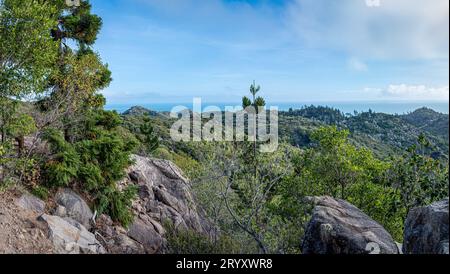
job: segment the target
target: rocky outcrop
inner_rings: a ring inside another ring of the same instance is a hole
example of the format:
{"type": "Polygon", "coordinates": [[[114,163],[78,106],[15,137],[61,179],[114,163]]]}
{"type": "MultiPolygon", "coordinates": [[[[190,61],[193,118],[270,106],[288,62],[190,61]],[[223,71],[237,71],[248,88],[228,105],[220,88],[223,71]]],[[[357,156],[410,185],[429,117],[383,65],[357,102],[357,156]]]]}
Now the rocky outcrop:
{"type": "Polygon", "coordinates": [[[308,198],[315,206],[311,219],[307,227],[302,244],[302,252],[306,254],[399,254],[398,248],[391,235],[379,224],[373,220],[356,207],[345,201],[325,196],[321,197],[308,198]]]}
{"type": "Polygon", "coordinates": [[[448,256],[449,252],[449,241],[447,240],[445,241],[440,242],[439,249],[437,250],[437,254],[447,254],[448,256]]]}
{"type": "Polygon", "coordinates": [[[101,254],[106,252],[102,245],[99,243],[94,234],[91,233],[82,225],[70,218],[64,219],[60,217],[43,214],[39,218],[39,220],[45,223],[48,227],[49,238],[52,242],[57,252],[63,254],[101,254]]]}
{"type": "Polygon", "coordinates": [[[107,249],[108,253],[117,254],[144,254],[146,253],[143,245],[134,240],[127,236],[127,230],[120,226],[114,224],[110,217],[104,214],[100,215],[96,222],[96,227],[102,241],[104,247],[107,249]]]}
{"type": "Polygon", "coordinates": [[[150,254],[154,254],[161,250],[162,245],[163,241],[163,235],[159,234],[154,227],[151,222],[145,222],[139,218],[130,226],[128,233],[129,237],[135,240],[143,246],[145,251],[150,254]]]}
{"type": "MultiPolygon", "coordinates": [[[[36,221],[36,227],[43,227],[35,230],[34,226],[30,230],[36,239],[45,238],[48,249],[47,253],[78,254],[82,253],[97,254],[107,253],[120,254],[149,254],[164,253],[167,247],[165,224],[170,224],[175,229],[188,229],[207,235],[210,229],[207,221],[199,213],[192,195],[190,183],[184,176],[180,169],[169,161],[133,156],[134,164],[128,169],[126,178],[117,184],[121,190],[131,185],[138,186],[138,195],[132,204],[132,210],[135,217],[129,228],[124,228],[120,224],[113,222],[109,216],[103,214],[95,218],[93,213],[84,199],[71,189],[60,189],[49,203],[47,212],[45,203],[32,195],[22,193],[11,205],[21,209],[31,216],[30,220],[36,221]]],[[[28,230],[24,230],[20,235],[27,241],[28,230]]],[[[0,240],[0,245],[4,243],[0,240]]]]}
{"type": "Polygon", "coordinates": [[[26,193],[23,193],[19,198],[15,200],[16,205],[22,208],[22,209],[34,211],[36,213],[40,213],[40,214],[44,213],[46,205],[45,202],[34,196],[30,194],[26,193]]]}
{"type": "Polygon", "coordinates": [[[91,227],[91,221],[93,217],[93,213],[87,204],[80,196],[70,189],[60,189],[55,196],[55,200],[58,205],[55,211],[55,215],[57,215],[60,217],[68,217],[82,224],[88,231],[91,227]]]}
{"type": "Polygon", "coordinates": [[[113,224],[107,216],[100,216],[96,226],[108,251],[112,253],[163,253],[165,248],[165,231],[164,226],[165,222],[171,223],[175,229],[188,229],[207,234],[208,222],[199,215],[192,196],[190,184],[179,168],[169,161],[148,158],[134,155],[133,159],[135,163],[127,171],[128,176],[118,184],[122,189],[130,185],[136,185],[138,189],[138,196],[132,206],[136,218],[127,230],[113,224]]]}
{"type": "Polygon", "coordinates": [[[403,249],[404,254],[449,254],[448,246],[449,236],[449,200],[447,199],[432,204],[428,206],[414,208],[409,213],[405,225],[403,249]]]}

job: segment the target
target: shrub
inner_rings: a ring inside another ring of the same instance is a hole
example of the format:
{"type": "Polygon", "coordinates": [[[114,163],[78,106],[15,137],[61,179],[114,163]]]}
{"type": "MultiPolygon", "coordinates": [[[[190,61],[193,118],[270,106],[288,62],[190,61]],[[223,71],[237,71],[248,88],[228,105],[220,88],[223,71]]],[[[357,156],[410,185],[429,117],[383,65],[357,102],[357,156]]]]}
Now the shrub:
{"type": "Polygon", "coordinates": [[[176,229],[172,223],[166,222],[164,225],[166,232],[167,246],[169,254],[236,254],[240,252],[239,244],[235,242],[232,238],[225,235],[217,236],[217,239],[213,239],[207,235],[188,229],[176,229]]]}
{"type": "Polygon", "coordinates": [[[115,187],[107,187],[102,191],[98,200],[98,204],[97,209],[100,214],[105,213],[109,215],[113,220],[117,220],[121,222],[121,224],[127,227],[133,222],[134,218],[133,214],[131,212],[131,205],[133,200],[137,193],[137,186],[129,186],[124,191],[120,191],[115,187]]]}
{"type": "Polygon", "coordinates": [[[31,189],[31,193],[35,196],[43,200],[47,200],[49,195],[49,191],[46,187],[37,185],[39,186],[36,186],[31,189]]]}
{"type": "Polygon", "coordinates": [[[72,143],[66,141],[62,133],[54,129],[47,131],[43,138],[50,144],[52,155],[43,165],[44,177],[47,186],[52,187],[68,186],[73,182],[78,182],[86,193],[93,199],[96,209],[101,213],[107,213],[115,220],[126,226],[133,220],[130,205],[137,192],[135,188],[131,187],[122,191],[117,188],[116,183],[124,177],[126,168],[131,164],[130,155],[136,145],[136,139],[128,137],[119,126],[121,118],[114,112],[101,111],[93,113],[86,119],[84,133],[72,143]]]}
{"type": "Polygon", "coordinates": [[[64,186],[68,186],[71,181],[76,177],[80,163],[79,155],[72,145],[65,141],[62,133],[55,130],[48,130],[43,137],[49,142],[53,156],[45,163],[43,168],[44,172],[44,178],[47,184],[45,185],[59,187],[64,186]]]}

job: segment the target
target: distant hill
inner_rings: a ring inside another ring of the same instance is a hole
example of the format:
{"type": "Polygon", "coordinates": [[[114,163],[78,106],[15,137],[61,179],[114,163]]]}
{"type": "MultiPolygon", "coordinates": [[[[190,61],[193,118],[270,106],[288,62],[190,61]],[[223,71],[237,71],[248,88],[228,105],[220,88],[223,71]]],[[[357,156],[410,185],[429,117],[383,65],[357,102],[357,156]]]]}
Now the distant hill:
{"type": "Polygon", "coordinates": [[[138,106],[134,106],[122,113],[124,115],[133,115],[138,116],[148,114],[151,116],[158,116],[158,112],[150,110],[144,107],[138,106]]]}
{"type": "Polygon", "coordinates": [[[414,112],[400,116],[403,120],[415,126],[420,129],[442,137],[448,139],[449,135],[449,115],[445,114],[439,113],[431,109],[423,107],[414,111],[414,112]]]}
{"type": "Polygon", "coordinates": [[[359,113],[352,115],[344,114],[336,109],[319,106],[307,106],[301,109],[285,112],[281,112],[280,119],[280,133],[281,137],[296,146],[308,146],[310,141],[309,136],[310,132],[321,124],[332,125],[348,129],[351,133],[350,139],[357,146],[370,148],[377,155],[381,158],[401,153],[407,148],[416,143],[417,138],[421,133],[425,134],[435,147],[437,154],[447,158],[449,153],[448,130],[449,116],[429,109],[422,108],[406,115],[394,115],[382,113],[378,113],[371,111],[359,113]]]}
{"type": "MultiPolygon", "coordinates": [[[[448,131],[449,116],[429,109],[419,109],[407,115],[394,115],[369,111],[353,115],[345,114],[336,109],[325,107],[308,106],[301,109],[279,112],[279,135],[281,140],[287,142],[296,147],[309,147],[311,143],[310,134],[322,125],[336,125],[342,129],[347,129],[351,132],[350,141],[358,147],[366,147],[372,150],[379,158],[383,158],[404,153],[405,149],[416,143],[418,136],[423,132],[434,146],[438,155],[448,159],[449,152],[448,131]]],[[[138,130],[138,125],[142,123],[139,117],[144,113],[150,113],[156,132],[161,138],[164,145],[174,151],[181,151],[191,155],[192,149],[188,143],[173,142],[170,138],[169,130],[174,120],[169,118],[166,113],[156,112],[140,107],[134,107],[123,113],[124,122],[127,128],[134,130],[138,130]]]]}

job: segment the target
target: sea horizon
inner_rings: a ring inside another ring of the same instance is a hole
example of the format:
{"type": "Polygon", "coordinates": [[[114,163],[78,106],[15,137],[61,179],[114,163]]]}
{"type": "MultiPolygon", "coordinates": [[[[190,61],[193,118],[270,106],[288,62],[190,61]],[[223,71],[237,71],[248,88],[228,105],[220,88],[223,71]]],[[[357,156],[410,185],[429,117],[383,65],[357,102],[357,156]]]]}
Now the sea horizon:
{"type": "MultiPolygon", "coordinates": [[[[378,113],[397,114],[406,114],[423,107],[429,108],[437,112],[448,114],[449,112],[449,102],[401,101],[392,101],[388,102],[382,101],[334,101],[336,102],[328,101],[307,101],[303,102],[279,102],[267,103],[267,107],[271,106],[276,107],[281,111],[287,111],[290,109],[299,109],[306,106],[325,106],[337,109],[344,113],[365,112],[371,110],[378,113]]],[[[115,110],[121,114],[132,107],[137,106],[143,107],[153,111],[162,112],[170,111],[177,106],[184,106],[192,110],[193,106],[192,102],[188,103],[140,103],[108,104],[104,107],[108,110],[115,110]]],[[[216,106],[223,110],[224,110],[226,106],[238,106],[241,104],[237,102],[202,102],[202,108],[209,106],[216,106]]]]}

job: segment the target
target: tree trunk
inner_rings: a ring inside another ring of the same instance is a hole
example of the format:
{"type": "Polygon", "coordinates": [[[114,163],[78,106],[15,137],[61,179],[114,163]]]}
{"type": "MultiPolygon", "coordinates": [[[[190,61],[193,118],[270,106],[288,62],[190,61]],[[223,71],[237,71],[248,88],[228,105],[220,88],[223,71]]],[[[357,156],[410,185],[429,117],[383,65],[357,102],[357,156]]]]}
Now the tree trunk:
{"type": "Polygon", "coordinates": [[[5,125],[2,125],[1,131],[2,139],[1,137],[1,142],[4,143],[6,142],[6,129],[5,125]]]}
{"type": "Polygon", "coordinates": [[[260,235],[254,235],[254,239],[255,239],[257,243],[261,253],[263,254],[267,254],[267,249],[264,245],[262,241],[259,236],[260,235]]]}
{"type": "Polygon", "coordinates": [[[70,134],[70,130],[68,125],[67,124],[64,128],[64,137],[65,141],[70,143],[70,138],[71,140],[70,134]]]}
{"type": "Polygon", "coordinates": [[[24,150],[25,144],[24,136],[20,136],[15,138],[17,142],[17,147],[18,145],[17,150],[18,156],[21,157],[24,150]]]}

